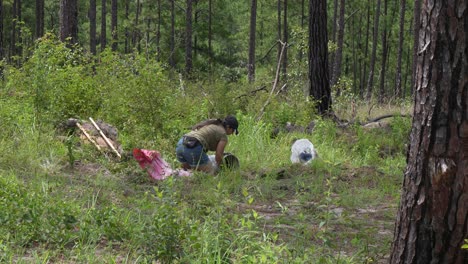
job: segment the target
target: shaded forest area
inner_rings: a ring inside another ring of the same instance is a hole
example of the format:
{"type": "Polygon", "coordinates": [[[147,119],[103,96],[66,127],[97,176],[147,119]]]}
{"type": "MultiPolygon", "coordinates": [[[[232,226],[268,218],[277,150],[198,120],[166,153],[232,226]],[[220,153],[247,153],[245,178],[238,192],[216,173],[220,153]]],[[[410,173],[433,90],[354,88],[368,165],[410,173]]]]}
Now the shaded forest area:
{"type": "MultiPolygon", "coordinates": [[[[79,1],[75,0],[1,0],[0,5],[0,55],[7,63],[20,66],[34,53],[36,41],[49,33],[82,47],[86,52],[98,56],[107,48],[122,54],[140,53],[159,61],[163,67],[196,79],[209,79],[221,77],[230,82],[262,80],[275,75],[276,65],[281,61],[280,87],[285,86],[303,85],[306,78],[308,23],[310,16],[308,7],[317,1],[293,0],[262,0],[240,1],[186,0],[182,1],[102,0],[79,1]]],[[[413,21],[419,2],[376,0],[360,1],[328,0],[327,5],[327,15],[329,62],[329,75],[333,93],[338,96],[347,91],[367,100],[374,96],[380,102],[390,99],[407,97],[411,94],[414,50],[417,31],[413,21]]]]}

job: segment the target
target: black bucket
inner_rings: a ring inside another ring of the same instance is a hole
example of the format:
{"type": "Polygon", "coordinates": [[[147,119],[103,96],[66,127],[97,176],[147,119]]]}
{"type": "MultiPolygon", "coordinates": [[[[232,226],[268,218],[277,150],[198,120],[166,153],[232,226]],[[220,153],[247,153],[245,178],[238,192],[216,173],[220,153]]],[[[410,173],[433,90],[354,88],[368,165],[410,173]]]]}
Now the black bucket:
{"type": "Polygon", "coordinates": [[[239,159],[234,155],[230,153],[224,153],[223,160],[223,168],[225,168],[231,170],[238,169],[240,165],[239,159]]]}

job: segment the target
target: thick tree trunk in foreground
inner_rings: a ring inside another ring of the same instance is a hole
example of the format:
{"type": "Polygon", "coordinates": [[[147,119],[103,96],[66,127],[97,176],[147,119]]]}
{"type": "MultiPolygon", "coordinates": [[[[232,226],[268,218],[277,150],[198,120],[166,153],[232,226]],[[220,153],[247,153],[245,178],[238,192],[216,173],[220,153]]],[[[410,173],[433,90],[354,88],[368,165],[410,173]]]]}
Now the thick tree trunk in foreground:
{"type": "Polygon", "coordinates": [[[438,0],[434,1],[424,1],[421,11],[418,57],[415,79],[415,104],[408,160],[399,210],[397,218],[390,262],[394,264],[403,263],[407,264],[414,263],[426,264],[431,263],[468,263],[468,251],[461,249],[463,242],[468,236],[468,62],[468,0],[462,0],[450,5],[445,1],[438,0]]]}

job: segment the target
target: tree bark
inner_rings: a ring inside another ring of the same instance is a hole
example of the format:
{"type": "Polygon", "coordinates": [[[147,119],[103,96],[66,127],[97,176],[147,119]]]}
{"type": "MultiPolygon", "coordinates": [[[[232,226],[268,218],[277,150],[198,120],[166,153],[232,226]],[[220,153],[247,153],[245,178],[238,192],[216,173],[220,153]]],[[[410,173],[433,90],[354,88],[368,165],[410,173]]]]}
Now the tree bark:
{"type": "Polygon", "coordinates": [[[117,51],[118,45],[118,30],[117,26],[118,20],[118,9],[117,0],[112,0],[111,3],[111,27],[112,43],[111,47],[112,51],[117,51]]]}
{"type": "MultiPolygon", "coordinates": [[[[301,29],[303,30],[305,26],[305,22],[306,18],[305,13],[305,0],[302,0],[301,3],[301,29]]],[[[299,62],[302,62],[304,54],[302,47],[301,47],[299,51],[299,62]]]]}
{"type": "Polygon", "coordinates": [[[367,19],[366,28],[365,39],[364,44],[365,42],[364,55],[362,59],[361,57],[360,69],[361,67],[360,75],[360,88],[359,92],[360,98],[364,98],[365,86],[366,82],[365,79],[367,72],[366,73],[367,67],[367,62],[366,58],[368,57],[369,45],[369,38],[370,18],[370,13],[372,0],[368,0],[367,9],[367,19]]]}
{"type": "MultiPolygon", "coordinates": [[[[281,0],[277,0],[277,30],[278,42],[277,57],[277,61],[280,61],[281,59],[281,54],[283,50],[281,43],[283,42],[282,39],[282,30],[281,11],[282,7],[281,2],[281,0]]],[[[279,80],[281,79],[280,77],[279,80]]]]}
{"type": "Polygon", "coordinates": [[[77,0],[61,0],[60,5],[60,39],[62,42],[66,42],[70,44],[74,44],[78,43],[78,15],[77,0]]]}
{"type": "Polygon", "coordinates": [[[330,87],[328,65],[328,46],[327,23],[327,17],[326,0],[309,0],[309,68],[308,75],[310,86],[309,94],[313,99],[317,101],[317,112],[321,115],[327,115],[331,110],[331,104],[332,106],[330,87]]]}
{"type": "Polygon", "coordinates": [[[104,51],[106,47],[107,43],[107,34],[106,27],[107,29],[106,17],[107,13],[106,6],[106,0],[102,0],[101,3],[101,35],[100,39],[101,47],[101,51],[104,51]]]}
{"type": "Polygon", "coordinates": [[[41,38],[44,34],[44,0],[36,0],[36,16],[35,33],[35,37],[36,39],[41,38]]]}
{"type": "Polygon", "coordinates": [[[185,53],[185,72],[188,76],[191,74],[192,70],[192,17],[192,0],[186,0],[186,27],[185,44],[186,48],[185,53]]]}
{"type": "MultiPolygon", "coordinates": [[[[335,53],[334,65],[333,68],[332,81],[331,85],[335,85],[338,81],[341,75],[342,56],[343,52],[344,35],[345,21],[344,23],[345,11],[345,0],[340,0],[339,17],[337,36],[337,49],[335,53]]],[[[337,89],[337,95],[340,95],[341,91],[337,89]]]]}
{"type": "MultiPolygon", "coordinates": [[[[0,0],[0,59],[2,59],[5,57],[4,40],[4,11],[3,0],[0,0]]],[[[3,68],[1,68],[1,72],[0,73],[3,77],[3,68]]]]}
{"type": "Polygon", "coordinates": [[[413,23],[413,41],[412,62],[412,67],[411,82],[411,86],[410,90],[412,96],[413,95],[415,80],[416,67],[418,55],[417,56],[418,51],[420,20],[421,4],[421,0],[415,0],[414,5],[414,9],[413,16],[414,14],[413,23]]]}
{"type": "Polygon", "coordinates": [[[467,263],[468,251],[462,249],[463,240],[468,237],[468,83],[468,0],[455,2],[439,1],[424,1],[421,12],[418,57],[415,75],[415,103],[410,143],[399,210],[397,216],[390,263],[394,264],[429,263],[451,263],[458,264],[467,263]]]}
{"type": "Polygon", "coordinates": [[[387,24],[386,22],[388,21],[387,14],[388,1],[384,0],[384,11],[383,13],[384,15],[382,35],[382,65],[380,73],[380,79],[379,90],[378,103],[381,104],[383,103],[385,96],[385,83],[386,69],[388,49],[389,49],[387,41],[387,24]]]}
{"type": "Polygon", "coordinates": [[[399,42],[397,54],[397,64],[395,82],[395,97],[400,99],[401,95],[401,91],[402,91],[401,85],[402,75],[401,77],[402,61],[403,46],[404,38],[404,21],[406,5],[406,1],[404,0],[400,0],[400,13],[399,34],[399,42]]]}
{"type": "Polygon", "coordinates": [[[288,55],[288,27],[287,10],[288,0],[283,0],[283,7],[284,5],[283,12],[283,41],[286,46],[285,47],[283,52],[282,63],[282,73],[285,83],[287,80],[287,75],[288,55]]]}
{"type": "Polygon", "coordinates": [[[212,41],[213,36],[212,31],[212,18],[213,14],[212,5],[212,0],[208,0],[208,43],[208,47],[209,65],[209,69],[210,75],[211,77],[213,60],[212,41]]]}
{"type": "Polygon", "coordinates": [[[133,33],[132,42],[133,48],[137,48],[137,49],[140,53],[140,33],[138,28],[141,11],[141,4],[140,0],[137,0],[136,3],[135,18],[133,28],[133,33]]]}
{"type": "MultiPolygon", "coordinates": [[[[124,47],[124,51],[126,54],[129,53],[130,47],[130,31],[128,26],[126,24],[125,26],[125,34],[124,47]]],[[[125,16],[125,21],[129,21],[129,1],[131,0],[125,0],[125,13],[124,18],[125,16]]],[[[159,3],[159,0],[158,1],[159,3]]]]}
{"type": "Polygon", "coordinates": [[[96,50],[96,6],[96,0],[90,0],[89,16],[90,24],[90,28],[89,32],[90,36],[89,42],[90,50],[91,54],[96,55],[97,51],[96,50]]]}
{"type": "Polygon", "coordinates": [[[369,101],[371,100],[373,90],[374,72],[375,68],[376,54],[378,38],[379,23],[380,11],[381,0],[377,0],[377,4],[374,16],[374,21],[372,50],[369,69],[369,76],[367,84],[366,100],[369,101]]]}
{"type": "Polygon", "coordinates": [[[250,26],[249,43],[249,51],[248,72],[248,79],[249,83],[251,83],[255,81],[255,61],[256,39],[256,20],[257,0],[251,0],[250,26]]]}
{"type": "Polygon", "coordinates": [[[170,65],[174,70],[176,65],[175,60],[175,27],[175,0],[170,0],[171,6],[171,24],[170,45],[169,65],[170,65]]]}
{"type": "MultiPolygon", "coordinates": [[[[340,0],[333,0],[333,12],[332,23],[331,42],[336,43],[337,28],[338,20],[338,1],[340,0]]],[[[329,54],[329,72],[330,80],[332,80],[331,86],[332,84],[333,86],[333,81],[334,77],[333,73],[334,69],[333,70],[335,59],[335,55],[336,51],[331,51],[329,54]]]]}
{"type": "Polygon", "coordinates": [[[160,52],[161,54],[161,48],[160,44],[161,40],[161,26],[162,22],[161,11],[161,0],[157,0],[157,10],[158,8],[157,15],[157,20],[156,39],[156,46],[157,54],[156,58],[159,63],[161,57],[160,52]]]}

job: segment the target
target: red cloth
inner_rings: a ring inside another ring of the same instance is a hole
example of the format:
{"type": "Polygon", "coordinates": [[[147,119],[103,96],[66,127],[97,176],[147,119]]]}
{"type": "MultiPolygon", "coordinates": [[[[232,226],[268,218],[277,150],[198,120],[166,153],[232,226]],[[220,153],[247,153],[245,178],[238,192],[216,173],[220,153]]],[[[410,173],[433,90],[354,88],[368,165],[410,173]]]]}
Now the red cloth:
{"type": "Polygon", "coordinates": [[[162,180],[166,178],[171,175],[173,171],[168,163],[162,159],[161,155],[158,151],[141,149],[135,148],[133,151],[133,156],[138,162],[141,168],[146,169],[151,177],[156,180],[162,180]]]}
{"type": "Polygon", "coordinates": [[[158,151],[152,150],[141,149],[135,148],[133,151],[133,155],[139,164],[141,168],[146,169],[149,174],[153,179],[158,180],[162,180],[172,175],[181,176],[190,176],[192,171],[178,170],[180,169],[173,170],[169,164],[163,159],[158,151]]]}

